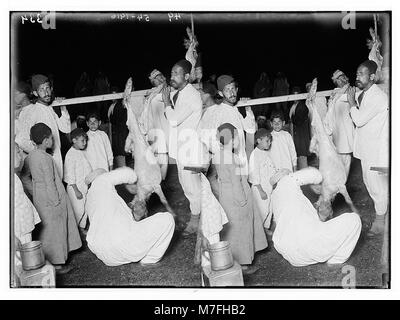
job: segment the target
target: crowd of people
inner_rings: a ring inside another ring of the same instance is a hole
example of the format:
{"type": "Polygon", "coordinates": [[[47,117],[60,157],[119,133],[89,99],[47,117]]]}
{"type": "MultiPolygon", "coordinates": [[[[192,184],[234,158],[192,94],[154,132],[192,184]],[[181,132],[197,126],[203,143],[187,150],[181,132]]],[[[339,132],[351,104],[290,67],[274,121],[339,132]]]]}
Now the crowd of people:
{"type": "MultiPolygon", "coordinates": [[[[90,250],[108,266],[140,261],[142,265],[153,265],[160,261],[169,245],[175,228],[174,212],[161,212],[137,221],[134,214],[137,207],[128,206],[114,187],[124,183],[134,195],[137,179],[133,151],[136,146],[129,125],[133,111],[142,136],[157,158],[164,179],[168,165],[176,165],[179,182],[190,205],[190,220],[183,232],[185,236],[198,232],[202,208],[201,200],[202,176],[207,176],[213,194],[225,211],[228,221],[220,234],[220,239],[229,241],[234,259],[241,264],[244,274],[258,271],[253,262],[255,253],[266,248],[271,234],[276,250],[293,265],[300,266],[323,262],[338,264],[345,262],[352,253],[361,232],[361,221],[357,213],[350,212],[325,222],[319,220],[317,210],[304,195],[300,185],[321,183],[322,177],[318,170],[309,166],[310,146],[314,134],[311,124],[312,114],[303,100],[295,101],[289,108],[287,102],[278,103],[269,114],[261,113],[256,118],[251,106],[245,107],[244,117],[236,105],[238,101],[238,84],[231,74],[204,81],[198,67],[193,81],[193,64],[184,58],[172,66],[170,81],[156,68],[148,75],[153,88],[138,100],[140,112],[129,110],[124,100],[115,100],[106,106],[100,105],[96,112],[79,113],[72,123],[67,107],[62,107],[58,115],[51,106],[55,100],[51,81],[44,75],[32,75],[31,86],[21,83],[15,89],[15,190],[14,231],[18,246],[36,238],[42,242],[46,259],[57,267],[58,273],[69,272],[68,253],[82,247],[81,238],[85,236],[90,250]],[[62,154],[60,132],[67,134],[70,146],[64,158],[62,154]],[[35,101],[29,99],[31,93],[35,101]]],[[[377,64],[369,59],[358,67],[356,77],[357,91],[350,86],[348,77],[339,69],[331,76],[335,88],[328,100],[317,96],[314,103],[348,175],[352,156],[361,160],[363,179],[375,206],[376,218],[369,232],[371,236],[382,233],[388,205],[388,178],[370,169],[375,166],[388,167],[388,152],[388,96],[376,84],[377,64]]],[[[288,81],[281,72],[272,84],[264,72],[254,87],[254,98],[301,93],[299,86],[290,89],[288,81]]],[[[87,87],[87,75],[83,74],[80,80],[87,87]]],[[[118,88],[110,88],[108,93],[117,92],[118,88]]],[[[103,84],[110,86],[103,76],[103,84]]]]}

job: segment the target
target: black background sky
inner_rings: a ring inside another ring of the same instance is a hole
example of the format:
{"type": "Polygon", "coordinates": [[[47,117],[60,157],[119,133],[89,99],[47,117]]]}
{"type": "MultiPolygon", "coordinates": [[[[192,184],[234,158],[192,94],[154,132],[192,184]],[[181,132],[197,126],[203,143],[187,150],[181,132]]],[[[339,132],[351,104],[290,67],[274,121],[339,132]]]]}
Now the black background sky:
{"type": "MultiPolygon", "coordinates": [[[[367,59],[369,50],[366,46],[366,40],[369,36],[368,28],[373,26],[373,13],[356,13],[356,29],[343,29],[342,24],[343,13],[286,13],[194,13],[195,32],[198,38],[203,58],[204,75],[230,73],[236,77],[241,87],[241,96],[251,96],[253,86],[261,71],[266,71],[271,77],[278,71],[284,71],[291,86],[298,85],[302,87],[314,77],[318,77],[320,91],[332,88],[331,75],[338,68],[348,74],[353,83],[358,64],[367,59]]],[[[93,75],[100,69],[109,77],[111,84],[122,88],[129,75],[133,77],[136,90],[151,87],[146,76],[154,67],[169,75],[173,63],[184,57],[186,51],[183,45],[183,39],[186,35],[185,27],[190,26],[190,13],[180,13],[180,19],[170,21],[167,13],[147,13],[151,21],[140,20],[131,17],[123,20],[111,17],[114,13],[62,13],[56,12],[56,30],[44,30],[40,24],[27,21],[22,24],[21,13],[13,13],[11,20],[12,39],[11,61],[16,67],[11,72],[20,80],[26,79],[33,73],[53,74],[55,81],[55,89],[58,96],[72,97],[74,86],[82,72],[86,71],[93,75]]],[[[379,13],[380,20],[389,22],[389,14],[379,13]]]]}

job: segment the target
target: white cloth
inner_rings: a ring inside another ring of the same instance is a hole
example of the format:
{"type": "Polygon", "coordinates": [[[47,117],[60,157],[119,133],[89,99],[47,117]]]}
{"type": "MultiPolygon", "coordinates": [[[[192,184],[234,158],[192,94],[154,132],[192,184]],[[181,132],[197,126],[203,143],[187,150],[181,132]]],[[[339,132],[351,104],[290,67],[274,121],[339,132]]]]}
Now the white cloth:
{"type": "MultiPolygon", "coordinates": [[[[356,127],[354,141],[354,157],[358,158],[363,161],[368,161],[371,165],[378,166],[384,166],[388,167],[389,161],[389,103],[387,95],[376,85],[374,84],[365,92],[358,110],[354,106],[350,111],[351,117],[356,127]]],[[[356,99],[357,100],[360,93],[358,93],[356,99]]]]}
{"type": "Polygon", "coordinates": [[[222,229],[224,224],[228,223],[228,219],[224,210],[212,192],[210,184],[208,180],[203,173],[201,175],[201,210],[202,214],[200,220],[200,227],[203,235],[208,241],[211,244],[218,242],[220,240],[219,233],[222,229]]]}
{"type": "Polygon", "coordinates": [[[275,249],[288,261],[294,266],[305,266],[317,263],[326,262],[333,264],[344,263],[352,253],[357,242],[361,231],[361,221],[359,216],[354,213],[345,213],[326,222],[321,222],[315,209],[311,203],[303,194],[294,176],[289,175],[280,180],[272,194],[272,209],[276,223],[276,228],[274,232],[273,239],[275,249]]]}
{"type": "Polygon", "coordinates": [[[110,142],[108,137],[106,133],[100,130],[94,131],[90,130],[87,132],[88,138],[87,147],[85,151],[87,158],[93,170],[100,168],[104,169],[109,172],[109,166],[113,166],[113,155],[110,142]]]}
{"type": "Polygon", "coordinates": [[[338,153],[342,154],[351,153],[353,152],[354,138],[354,132],[355,130],[353,122],[350,116],[350,106],[347,100],[347,94],[343,92],[343,90],[336,88],[333,93],[329,101],[329,107],[328,112],[324,120],[323,120],[327,134],[332,135],[332,140],[335,146],[338,153]]]}
{"type": "Polygon", "coordinates": [[[36,224],[42,221],[41,220],[38,213],[36,209],[32,203],[26,195],[23,189],[22,183],[17,175],[14,172],[14,234],[22,244],[26,243],[28,238],[30,238],[31,233],[34,229],[36,224]]]}
{"type": "Polygon", "coordinates": [[[274,131],[271,132],[272,138],[271,148],[269,152],[274,165],[276,169],[281,169],[285,168],[290,170],[292,173],[294,167],[297,166],[297,155],[293,139],[290,133],[286,131],[282,130],[278,132],[274,131]]]}
{"type": "Polygon", "coordinates": [[[255,148],[250,156],[249,163],[249,181],[252,185],[252,191],[256,209],[261,218],[264,228],[270,228],[271,218],[270,205],[272,190],[272,186],[270,182],[270,179],[276,172],[275,166],[269,156],[268,152],[264,150],[260,150],[259,148],[255,148]],[[268,197],[265,201],[260,197],[260,193],[256,185],[260,185],[268,197]]]}
{"type": "Polygon", "coordinates": [[[108,266],[115,266],[140,261],[144,263],[154,263],[159,261],[162,257],[167,249],[174,232],[175,223],[171,214],[167,212],[157,213],[143,220],[136,222],[133,218],[131,210],[117,192],[114,185],[125,183],[136,183],[137,177],[132,168],[124,167],[103,174],[97,177],[93,182],[87,196],[87,200],[85,208],[89,218],[90,224],[87,236],[88,247],[94,254],[108,266]]]}
{"type": "Polygon", "coordinates": [[[319,114],[322,121],[324,120],[328,110],[326,98],[324,97],[317,96],[316,98],[315,96],[315,103],[314,101],[318,114],[319,114]]]}
{"type": "Polygon", "coordinates": [[[87,159],[84,150],[78,150],[73,147],[71,147],[67,153],[65,158],[64,169],[64,180],[67,184],[67,192],[71,202],[78,225],[83,228],[86,226],[87,216],[84,209],[88,187],[85,182],[85,178],[92,172],[91,166],[87,159]],[[83,198],[78,200],[71,185],[75,184],[79,190],[82,194],[83,198]]]}
{"type": "Polygon", "coordinates": [[[189,170],[185,170],[183,165],[177,163],[178,178],[186,198],[188,199],[191,212],[192,215],[199,215],[201,212],[201,180],[200,173],[195,173],[189,170]]]}
{"type": "Polygon", "coordinates": [[[240,170],[242,175],[248,175],[248,163],[246,151],[246,147],[245,132],[252,135],[256,132],[256,124],[254,115],[252,111],[246,111],[246,116],[244,119],[236,106],[231,106],[222,102],[221,104],[212,106],[207,109],[204,114],[201,123],[199,134],[200,139],[210,152],[214,154],[218,153],[220,149],[220,145],[217,139],[217,128],[224,123],[229,123],[236,127],[238,131],[239,141],[239,150],[238,154],[243,164],[240,170]]]}
{"type": "Polygon", "coordinates": [[[30,130],[32,126],[40,122],[45,124],[51,128],[54,139],[53,152],[53,157],[59,174],[62,179],[63,175],[63,166],[61,154],[61,145],[59,131],[66,133],[70,133],[71,127],[70,117],[68,111],[61,110],[61,118],[57,115],[51,106],[47,106],[38,102],[34,104],[24,107],[19,116],[19,131],[15,139],[17,143],[27,154],[35,148],[30,139],[30,130]]]}
{"type": "MultiPolygon", "coordinates": [[[[198,139],[197,130],[200,121],[202,110],[202,102],[200,94],[191,84],[187,84],[178,94],[178,96],[173,108],[170,106],[165,109],[165,114],[170,125],[169,144],[169,152],[170,156],[178,161],[178,162],[185,159],[179,159],[179,150],[182,146],[191,144],[192,140],[198,139]]],[[[173,96],[179,91],[175,91],[171,93],[171,101],[173,101],[173,96]]]]}
{"type": "Polygon", "coordinates": [[[389,193],[389,184],[388,175],[378,173],[380,172],[370,170],[371,166],[375,166],[371,162],[362,160],[361,159],[361,163],[363,180],[369,194],[373,200],[376,214],[379,215],[384,215],[387,211],[388,207],[389,193]]]}

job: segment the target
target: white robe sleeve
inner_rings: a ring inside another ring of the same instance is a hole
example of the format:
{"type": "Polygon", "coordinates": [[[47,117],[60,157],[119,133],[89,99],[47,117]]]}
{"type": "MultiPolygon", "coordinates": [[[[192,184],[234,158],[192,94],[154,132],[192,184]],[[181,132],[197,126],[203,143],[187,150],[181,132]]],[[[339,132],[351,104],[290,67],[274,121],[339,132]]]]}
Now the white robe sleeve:
{"type": "Polygon", "coordinates": [[[242,123],[244,131],[250,134],[254,134],[256,130],[256,126],[255,117],[253,111],[249,110],[251,111],[246,111],[246,116],[247,117],[243,118],[242,123]]]}
{"type": "Polygon", "coordinates": [[[30,109],[26,109],[21,111],[19,118],[19,130],[16,136],[15,141],[22,150],[27,153],[31,152],[35,148],[31,140],[30,139],[30,129],[33,125],[35,123],[35,119],[34,115],[30,112],[30,109]]]}
{"type": "Polygon", "coordinates": [[[111,144],[108,137],[106,133],[102,132],[102,137],[104,144],[105,147],[108,164],[110,166],[114,165],[113,164],[113,154],[111,146],[111,144]]]}
{"type": "Polygon", "coordinates": [[[353,121],[356,127],[362,127],[378,114],[388,107],[388,101],[386,97],[382,96],[376,96],[367,103],[363,108],[358,109],[355,107],[350,108],[350,114],[353,121]]]}
{"type": "Polygon", "coordinates": [[[64,182],[68,184],[68,185],[77,184],[76,179],[76,168],[75,170],[76,164],[76,159],[68,152],[65,158],[64,167],[64,182]]]}
{"type": "Polygon", "coordinates": [[[257,185],[261,184],[260,173],[260,165],[259,161],[257,161],[255,152],[252,152],[252,153],[249,160],[249,182],[253,184],[251,185],[257,185]]]}
{"type": "Polygon", "coordinates": [[[71,125],[70,116],[67,110],[61,110],[61,117],[57,117],[59,116],[53,111],[55,115],[55,120],[56,118],[57,125],[60,131],[64,133],[70,133],[71,131],[71,125]]]}
{"type": "Polygon", "coordinates": [[[288,132],[287,139],[287,145],[288,143],[290,155],[293,167],[297,166],[297,155],[294,143],[292,136],[288,132]]]}

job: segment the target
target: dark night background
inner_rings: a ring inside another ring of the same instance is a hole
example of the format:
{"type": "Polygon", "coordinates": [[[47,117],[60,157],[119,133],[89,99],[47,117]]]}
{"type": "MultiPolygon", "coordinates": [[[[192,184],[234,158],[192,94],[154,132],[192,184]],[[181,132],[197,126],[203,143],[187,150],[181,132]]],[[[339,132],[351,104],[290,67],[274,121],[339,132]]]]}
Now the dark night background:
{"type": "MultiPolygon", "coordinates": [[[[330,78],[333,72],[339,68],[350,76],[350,81],[354,82],[357,65],[367,59],[369,50],[366,46],[366,39],[370,37],[368,29],[374,25],[373,13],[356,13],[356,29],[343,29],[341,20],[345,13],[201,13],[193,13],[195,24],[195,33],[199,41],[203,59],[203,80],[211,74],[232,73],[240,83],[242,96],[251,96],[253,87],[261,71],[266,71],[271,78],[279,71],[284,71],[291,86],[298,85],[303,89],[306,82],[310,82],[314,76],[319,78],[319,90],[332,89],[330,78]]],[[[112,13],[62,13],[56,12],[56,30],[44,30],[39,23],[21,23],[21,13],[14,13],[11,17],[12,42],[16,51],[11,50],[11,62],[17,65],[11,72],[19,80],[28,79],[32,73],[52,74],[54,78],[56,95],[72,98],[74,85],[83,71],[87,71],[93,77],[97,71],[102,70],[108,77],[112,85],[117,85],[122,89],[128,77],[133,76],[135,89],[145,89],[151,87],[146,75],[155,67],[168,76],[173,63],[184,57],[186,50],[183,46],[183,39],[186,35],[185,27],[190,26],[190,13],[180,13],[181,18],[170,22],[167,13],[147,13],[151,21],[132,19],[127,20],[111,19],[112,13]]],[[[390,14],[381,12],[379,29],[382,33],[383,25],[389,28],[390,14]]]]}

